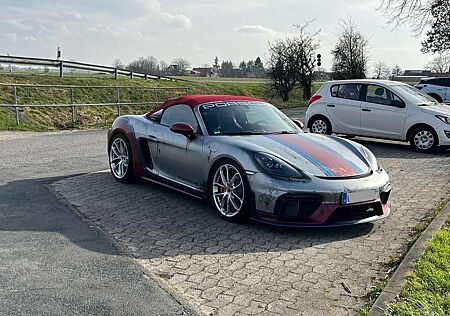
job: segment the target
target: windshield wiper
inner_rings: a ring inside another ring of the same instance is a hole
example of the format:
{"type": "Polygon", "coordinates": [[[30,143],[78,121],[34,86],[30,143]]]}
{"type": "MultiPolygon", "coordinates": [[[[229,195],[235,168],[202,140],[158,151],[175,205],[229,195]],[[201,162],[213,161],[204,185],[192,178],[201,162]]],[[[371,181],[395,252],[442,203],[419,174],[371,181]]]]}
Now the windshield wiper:
{"type": "Polygon", "coordinates": [[[243,131],[241,132],[233,132],[218,134],[216,135],[263,135],[268,134],[267,132],[263,132],[247,131],[243,131]]]}

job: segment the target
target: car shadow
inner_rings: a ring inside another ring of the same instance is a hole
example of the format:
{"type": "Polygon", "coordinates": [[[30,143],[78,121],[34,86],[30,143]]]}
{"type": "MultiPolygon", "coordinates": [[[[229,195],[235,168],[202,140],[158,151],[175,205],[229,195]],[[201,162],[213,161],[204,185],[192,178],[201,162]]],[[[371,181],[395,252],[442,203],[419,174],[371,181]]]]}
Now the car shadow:
{"type": "Polygon", "coordinates": [[[20,232],[20,234],[7,234],[2,237],[4,247],[20,247],[29,245],[32,240],[36,251],[44,249],[50,244],[66,247],[68,240],[82,248],[106,254],[117,255],[117,250],[99,237],[95,231],[85,223],[66,205],[59,200],[55,195],[50,193],[46,185],[62,179],[62,177],[51,177],[35,179],[10,181],[0,186],[0,232],[20,232]],[[49,234],[34,234],[44,232],[49,234]]]}
{"type": "Polygon", "coordinates": [[[68,179],[55,183],[54,190],[69,202],[77,206],[77,210],[121,246],[125,246],[134,257],[141,259],[149,259],[170,256],[184,255],[233,254],[256,252],[274,252],[308,248],[334,242],[343,242],[369,234],[375,225],[371,223],[344,227],[322,228],[283,228],[270,226],[250,221],[238,224],[222,221],[206,202],[146,181],[139,181],[133,184],[122,184],[115,181],[108,172],[90,174],[72,179],[68,179]],[[76,195],[70,192],[75,188],[79,189],[76,195]]]}

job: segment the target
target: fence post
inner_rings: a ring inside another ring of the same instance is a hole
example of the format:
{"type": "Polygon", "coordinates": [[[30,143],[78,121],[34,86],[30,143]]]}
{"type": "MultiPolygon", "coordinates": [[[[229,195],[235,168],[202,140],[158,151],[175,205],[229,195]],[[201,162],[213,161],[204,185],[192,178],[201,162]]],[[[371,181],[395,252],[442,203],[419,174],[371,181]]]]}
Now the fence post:
{"type": "Polygon", "coordinates": [[[116,79],[117,81],[118,77],[118,69],[116,66],[114,73],[114,79],[116,79]]]}
{"type": "MultiPolygon", "coordinates": [[[[155,102],[159,103],[158,98],[158,89],[155,88],[154,90],[155,98],[155,102]]],[[[157,105],[158,107],[158,104],[157,105]]]]}
{"type": "Polygon", "coordinates": [[[133,79],[133,71],[130,71],[130,79],[133,79]]]}
{"type": "Polygon", "coordinates": [[[71,110],[72,124],[75,125],[75,113],[74,100],[73,89],[71,86],[70,91],[70,102],[71,110]]]}
{"type": "Polygon", "coordinates": [[[120,116],[120,89],[119,87],[116,87],[116,95],[117,111],[117,116],[120,116]]]}
{"type": "Polygon", "coordinates": [[[59,70],[60,74],[60,78],[63,79],[63,61],[60,61],[60,70],[59,68],[60,72],[59,70]]]}
{"type": "Polygon", "coordinates": [[[19,125],[19,111],[17,105],[18,101],[17,103],[17,89],[15,85],[13,87],[13,100],[15,107],[16,124],[19,125]]]}
{"type": "Polygon", "coordinates": [[[148,81],[148,74],[146,72],[144,77],[146,81],[147,79],[148,81]]]}

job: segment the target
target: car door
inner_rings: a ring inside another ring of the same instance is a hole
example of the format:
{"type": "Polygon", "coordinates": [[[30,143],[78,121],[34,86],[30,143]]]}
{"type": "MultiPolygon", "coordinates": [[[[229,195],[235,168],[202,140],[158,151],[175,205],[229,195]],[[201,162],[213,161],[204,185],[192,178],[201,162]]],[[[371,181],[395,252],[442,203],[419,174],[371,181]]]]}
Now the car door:
{"type": "Polygon", "coordinates": [[[356,83],[349,83],[347,84],[335,84],[330,87],[330,97],[325,104],[328,117],[330,118],[333,124],[333,131],[357,135],[359,133],[360,125],[360,109],[361,105],[360,96],[362,84],[356,83]]]}
{"type": "Polygon", "coordinates": [[[441,78],[442,82],[443,90],[443,102],[446,103],[450,103],[450,78],[441,78]]]}
{"type": "Polygon", "coordinates": [[[164,176],[174,181],[197,188],[201,185],[201,179],[197,176],[200,172],[202,163],[203,139],[203,135],[199,131],[197,120],[191,107],[184,104],[178,104],[165,109],[161,117],[160,124],[164,135],[163,140],[159,142],[157,165],[160,175],[164,176]],[[181,122],[191,124],[197,137],[191,140],[181,134],[172,132],[170,128],[173,124],[181,122]]]}
{"type": "Polygon", "coordinates": [[[404,103],[397,95],[387,88],[383,86],[373,84],[365,85],[363,93],[363,100],[361,103],[361,135],[381,137],[396,139],[401,138],[403,131],[406,118],[406,106],[402,107],[391,106],[392,100],[396,100],[403,104],[404,103]]]}

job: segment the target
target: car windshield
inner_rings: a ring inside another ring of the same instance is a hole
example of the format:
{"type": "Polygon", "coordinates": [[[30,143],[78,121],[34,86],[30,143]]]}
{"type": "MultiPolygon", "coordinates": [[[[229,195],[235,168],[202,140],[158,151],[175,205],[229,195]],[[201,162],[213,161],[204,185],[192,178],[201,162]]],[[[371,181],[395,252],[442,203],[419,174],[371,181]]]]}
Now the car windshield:
{"type": "Polygon", "coordinates": [[[286,116],[276,108],[268,103],[251,101],[229,101],[227,102],[219,102],[207,103],[200,106],[200,111],[209,134],[212,135],[240,135],[263,134],[288,133],[298,133],[299,131],[294,123],[286,116]]]}
{"type": "Polygon", "coordinates": [[[424,93],[418,89],[414,87],[407,85],[396,85],[391,87],[400,94],[407,94],[409,98],[413,103],[418,105],[419,106],[424,106],[433,105],[437,104],[437,101],[433,98],[424,93]]]}

